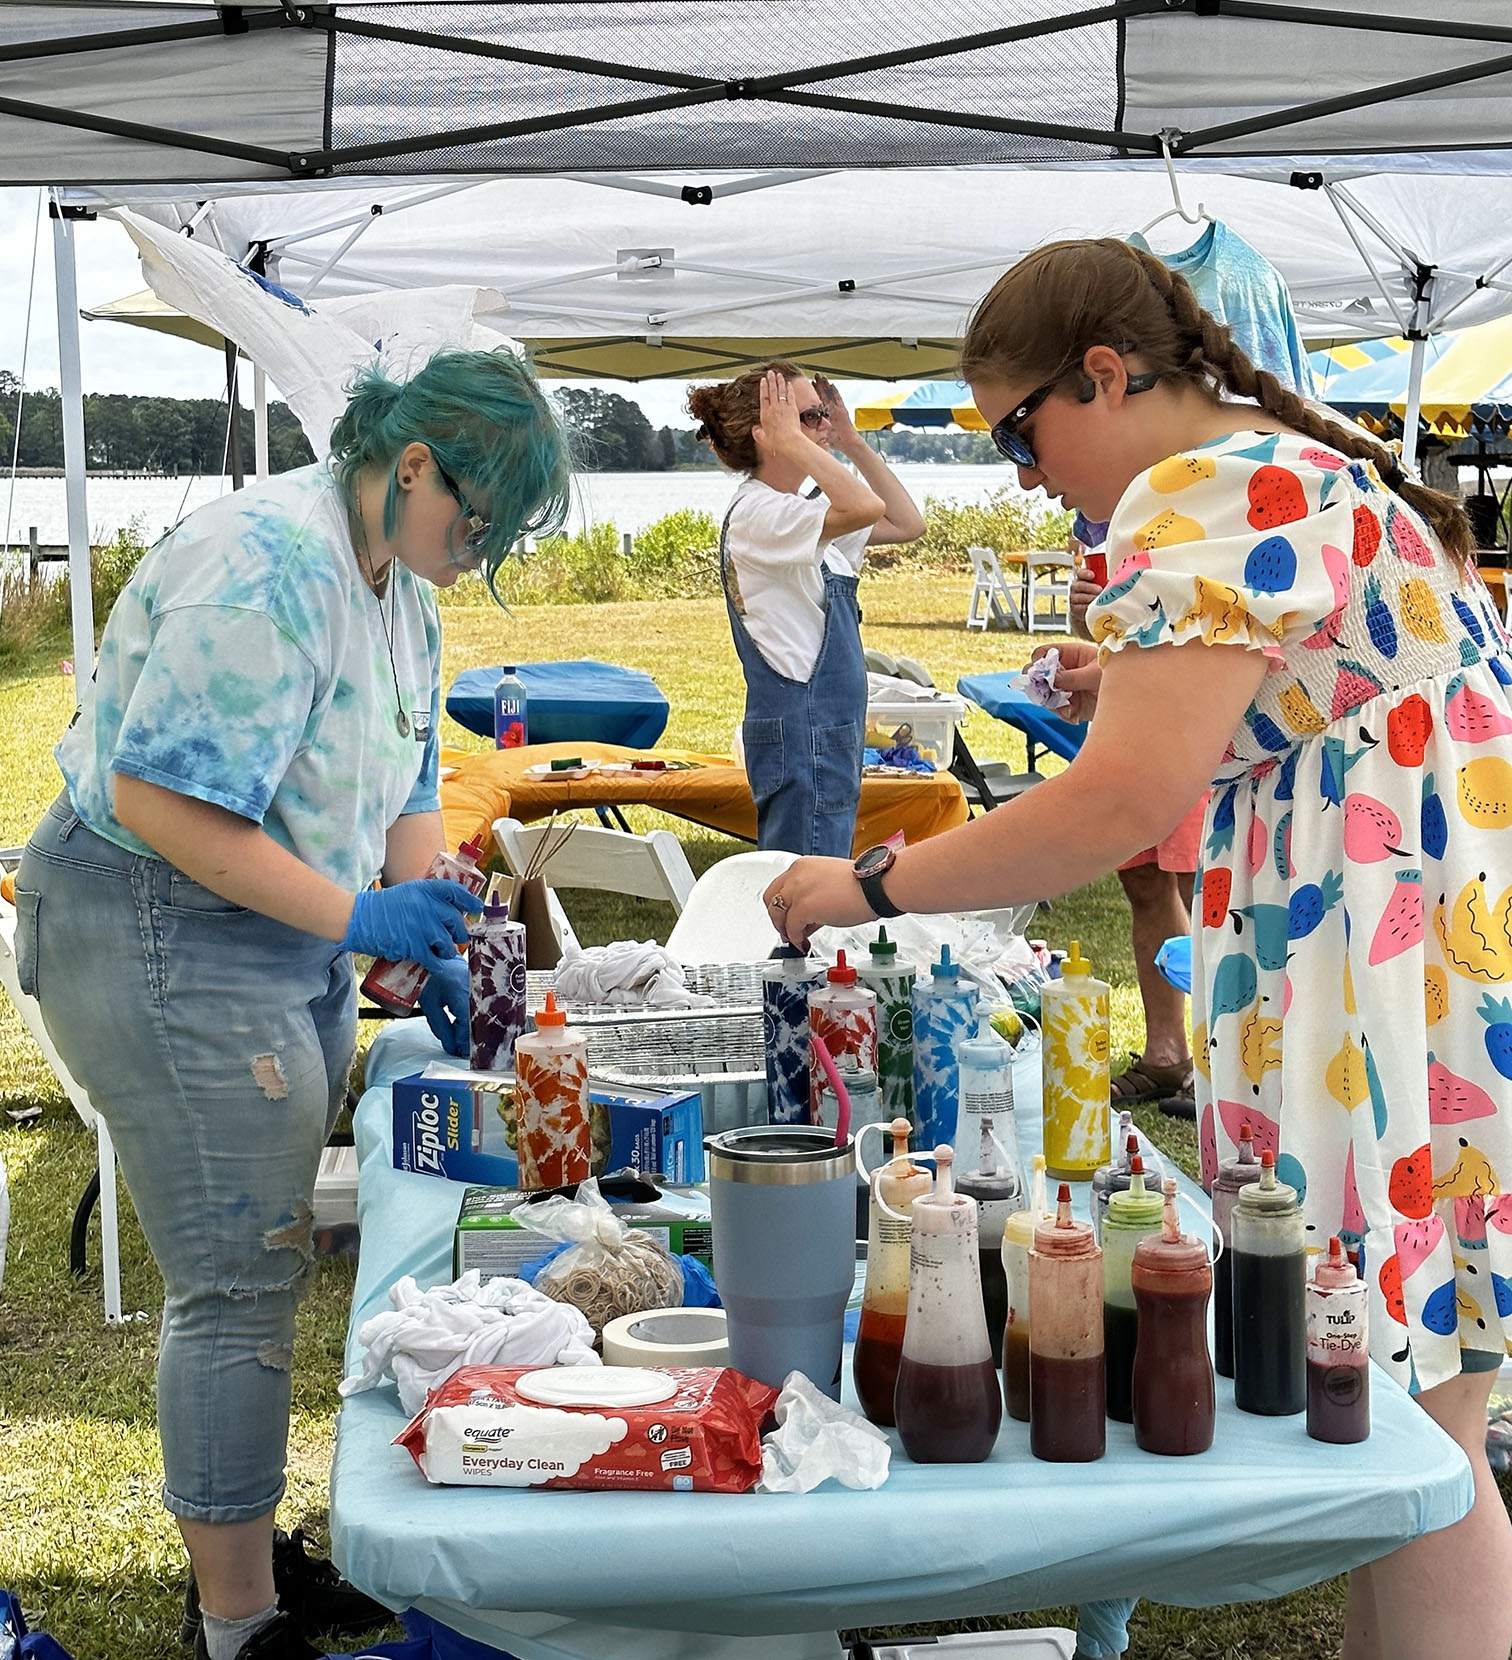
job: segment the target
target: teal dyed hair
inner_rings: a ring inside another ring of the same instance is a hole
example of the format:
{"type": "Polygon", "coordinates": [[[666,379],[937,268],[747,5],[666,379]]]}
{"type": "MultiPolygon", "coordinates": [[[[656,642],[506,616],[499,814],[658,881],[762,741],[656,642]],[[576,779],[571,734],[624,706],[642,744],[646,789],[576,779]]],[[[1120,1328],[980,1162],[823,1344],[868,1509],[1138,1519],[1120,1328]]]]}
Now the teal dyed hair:
{"type": "Polygon", "coordinates": [[[395,383],[374,366],[360,373],[349,389],[349,404],[332,428],[331,451],[339,482],[349,502],[355,503],[357,477],[370,469],[389,471],[383,515],[383,534],[389,538],[398,530],[401,502],[396,463],[407,444],[425,443],[445,471],[475,495],[491,526],[481,565],[492,593],[498,569],[520,537],[554,531],[563,524],[569,507],[570,455],[566,433],[527,365],[503,349],[489,352],[454,350],[437,353],[406,384],[395,383]]]}

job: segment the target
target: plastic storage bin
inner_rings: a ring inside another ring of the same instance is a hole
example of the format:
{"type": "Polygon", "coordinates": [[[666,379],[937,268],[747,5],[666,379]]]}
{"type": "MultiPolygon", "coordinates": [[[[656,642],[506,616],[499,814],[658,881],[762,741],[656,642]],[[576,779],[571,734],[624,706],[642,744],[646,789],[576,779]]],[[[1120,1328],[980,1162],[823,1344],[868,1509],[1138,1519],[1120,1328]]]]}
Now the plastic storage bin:
{"type": "Polygon", "coordinates": [[[948,770],[953,759],[955,730],[964,720],[967,712],[964,700],[952,694],[940,693],[929,699],[898,698],[894,699],[873,699],[868,701],[865,742],[867,747],[885,750],[900,742],[912,742],[922,758],[932,763],[937,771],[948,770]],[[912,736],[897,736],[904,727],[911,728],[912,736]]]}

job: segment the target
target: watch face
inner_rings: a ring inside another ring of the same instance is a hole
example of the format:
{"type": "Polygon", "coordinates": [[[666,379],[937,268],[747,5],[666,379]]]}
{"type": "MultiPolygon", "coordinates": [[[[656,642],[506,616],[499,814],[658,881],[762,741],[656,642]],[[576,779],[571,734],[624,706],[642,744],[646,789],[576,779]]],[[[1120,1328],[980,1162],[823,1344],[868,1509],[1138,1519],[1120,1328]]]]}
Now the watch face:
{"type": "Polygon", "coordinates": [[[854,869],[859,876],[869,876],[882,873],[891,868],[895,858],[894,849],[884,844],[865,849],[855,862],[854,869]]]}

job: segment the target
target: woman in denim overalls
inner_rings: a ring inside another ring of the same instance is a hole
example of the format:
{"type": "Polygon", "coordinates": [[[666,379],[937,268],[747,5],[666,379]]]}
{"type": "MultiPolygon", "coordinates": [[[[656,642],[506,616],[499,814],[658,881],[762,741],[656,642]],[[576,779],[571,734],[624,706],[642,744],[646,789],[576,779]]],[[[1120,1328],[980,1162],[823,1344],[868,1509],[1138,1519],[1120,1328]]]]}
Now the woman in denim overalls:
{"type": "Polygon", "coordinates": [[[695,388],[688,405],[723,464],[746,474],[723,523],[720,551],[721,582],[748,693],[741,732],[746,767],[757,809],[757,846],[803,854],[850,856],[859,799],[867,691],[857,598],[858,576],[866,546],[912,540],[923,533],[923,519],[896,476],[858,434],[836,390],[822,379],[813,384],[791,363],[778,361],[721,386],[695,388]],[[854,473],[831,453],[831,445],[855,465],[854,473]],[[819,487],[813,496],[799,494],[808,478],[819,487]]]}

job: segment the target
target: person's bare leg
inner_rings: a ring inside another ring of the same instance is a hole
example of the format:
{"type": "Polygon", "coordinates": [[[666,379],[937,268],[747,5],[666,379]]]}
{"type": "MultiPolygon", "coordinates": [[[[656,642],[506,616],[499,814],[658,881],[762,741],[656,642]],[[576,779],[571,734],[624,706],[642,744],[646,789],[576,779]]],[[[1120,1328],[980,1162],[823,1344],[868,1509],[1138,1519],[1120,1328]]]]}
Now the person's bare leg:
{"type": "Polygon", "coordinates": [[[1183,905],[1177,876],[1152,863],[1118,872],[1130,904],[1132,945],[1145,1019],[1146,1035],[1143,1059],[1155,1066],[1176,1066],[1190,1061],[1185,1019],[1186,995],[1168,983],[1155,965],[1155,955],[1166,939],[1188,932],[1189,912],[1183,905]]]}
{"type": "MultiPolygon", "coordinates": [[[[1415,1660],[1441,1655],[1458,1660],[1506,1660],[1512,1648],[1512,1526],[1485,1453],[1486,1406],[1496,1375],[1494,1371],[1462,1374],[1420,1394],[1417,1402],[1460,1445],[1469,1460],[1475,1481],[1475,1500],[1469,1514],[1451,1526],[1423,1536],[1371,1565],[1377,1626],[1375,1633],[1347,1628],[1345,1654],[1352,1660],[1415,1660]],[[1374,1635],[1377,1648],[1360,1647],[1374,1635]]],[[[1365,1615],[1352,1596],[1348,1614],[1365,1615]]]]}
{"type": "Polygon", "coordinates": [[[272,1566],[274,1514],[243,1523],[207,1523],[178,1518],[178,1525],[190,1557],[202,1610],[224,1620],[248,1619],[277,1603],[272,1566]]]}
{"type": "Polygon", "coordinates": [[[1373,1564],[1366,1564],[1349,1573],[1344,1646],[1341,1652],[1341,1660],[1383,1660],[1372,1570],[1373,1564]]]}

